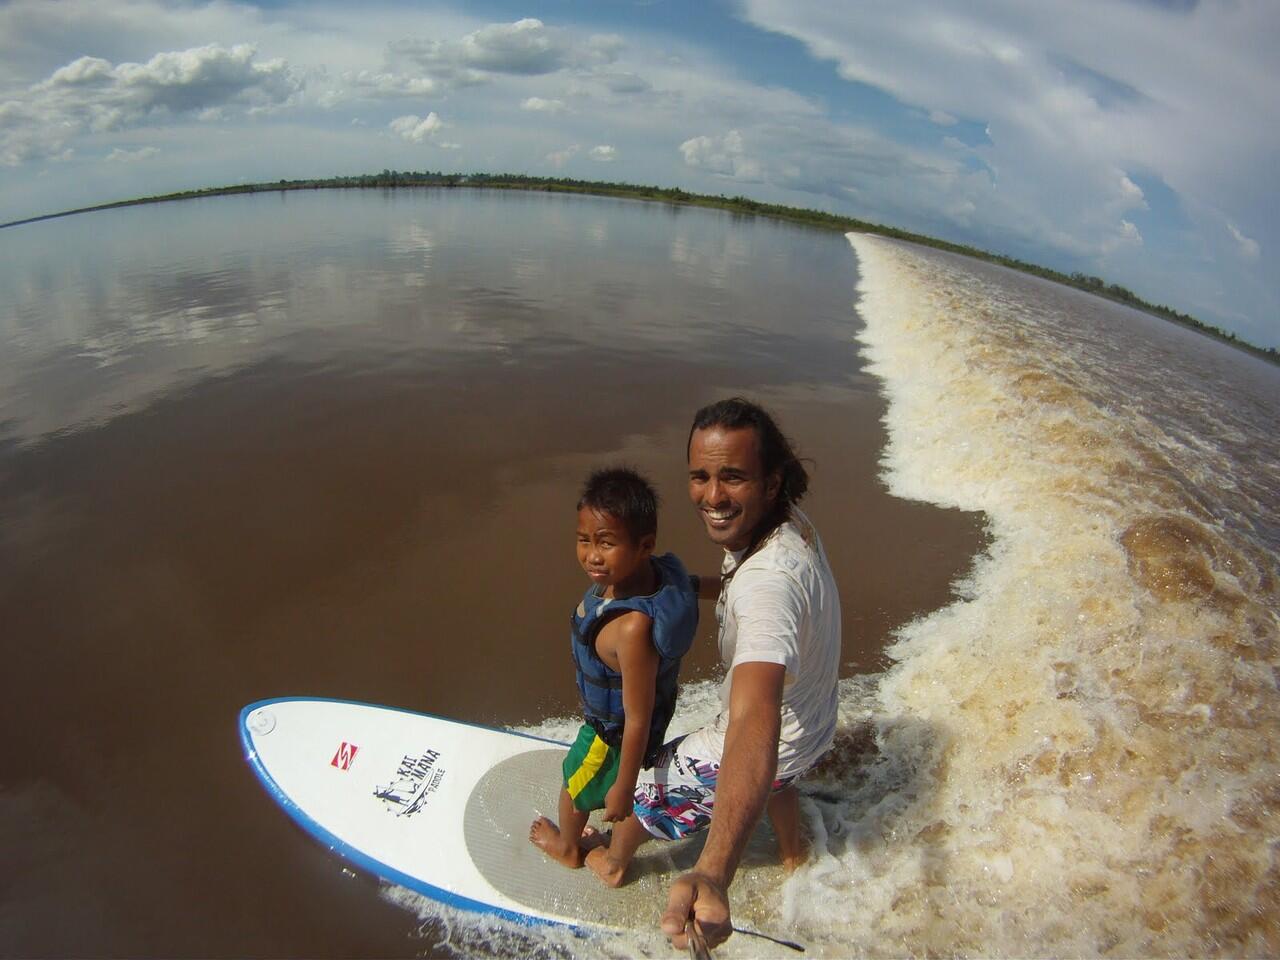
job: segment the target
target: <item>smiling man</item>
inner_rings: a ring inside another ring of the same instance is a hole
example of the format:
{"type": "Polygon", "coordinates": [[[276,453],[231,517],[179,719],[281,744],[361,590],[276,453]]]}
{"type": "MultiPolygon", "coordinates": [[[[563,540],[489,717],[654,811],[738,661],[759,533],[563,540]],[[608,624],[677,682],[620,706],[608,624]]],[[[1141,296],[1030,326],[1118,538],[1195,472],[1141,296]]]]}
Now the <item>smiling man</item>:
{"type": "Polygon", "coordinates": [[[831,745],[837,719],[837,686],[840,655],[840,607],[837,589],[816,530],[796,505],[808,488],[808,475],[769,413],[751,402],[734,397],[702,408],[695,416],[688,443],[689,494],[710,539],[725,549],[721,577],[703,578],[698,591],[704,598],[717,597],[718,647],[726,675],[721,688],[721,711],[712,723],[663,747],[653,770],[653,782],[638,785],[634,815],[615,828],[611,843],[593,850],[586,862],[607,884],[620,884],[636,847],[651,836],[673,840],[711,828],[695,869],[674,881],[661,925],[676,947],[684,947],[687,921],[695,918],[710,946],[720,943],[733,931],[727,892],[754,826],[767,808],[788,871],[805,860],[795,782],[831,745]]]}

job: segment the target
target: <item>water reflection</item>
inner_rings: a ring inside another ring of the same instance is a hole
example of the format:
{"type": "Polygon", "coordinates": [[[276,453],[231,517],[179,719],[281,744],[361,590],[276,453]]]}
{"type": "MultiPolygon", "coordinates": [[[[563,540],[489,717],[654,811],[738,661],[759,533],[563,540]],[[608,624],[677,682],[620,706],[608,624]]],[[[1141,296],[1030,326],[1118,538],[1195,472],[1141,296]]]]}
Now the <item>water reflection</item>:
{"type": "Polygon", "coordinates": [[[0,381],[16,399],[4,413],[22,439],[104,419],[199,376],[216,375],[271,355],[317,359],[316,354],[380,351],[397,364],[404,354],[426,353],[433,369],[452,362],[449,357],[499,348],[530,361],[571,351],[660,352],[665,359],[707,350],[726,368],[772,366],[815,382],[840,383],[857,368],[851,347],[835,358],[818,344],[847,333],[848,269],[816,235],[792,250],[802,231],[757,231],[713,216],[682,219],[673,238],[667,221],[640,205],[620,205],[627,213],[612,249],[602,243],[609,230],[596,201],[496,197],[461,216],[457,197],[442,193],[385,206],[361,196],[327,196],[333,220],[321,225],[300,200],[287,207],[291,232],[270,197],[113,212],[32,227],[74,267],[62,284],[55,281],[33,246],[15,230],[0,237],[6,248],[0,327],[9,347],[0,361],[0,381]],[[825,262],[831,298],[797,312],[788,293],[798,261],[812,268],[825,262]],[[642,253],[653,245],[659,233],[680,268],[675,275],[642,253]],[[89,241],[78,228],[86,221],[117,239],[109,247],[89,241]],[[128,365],[127,375],[84,378],[85,361],[95,368],[128,365]],[[333,234],[351,231],[350,243],[312,243],[315,233],[333,234]],[[76,380],[74,405],[40,402],[69,390],[68,380],[76,380]],[[556,226],[557,248],[548,246],[548,218],[556,226]],[[389,219],[375,227],[371,210],[389,219]]]}

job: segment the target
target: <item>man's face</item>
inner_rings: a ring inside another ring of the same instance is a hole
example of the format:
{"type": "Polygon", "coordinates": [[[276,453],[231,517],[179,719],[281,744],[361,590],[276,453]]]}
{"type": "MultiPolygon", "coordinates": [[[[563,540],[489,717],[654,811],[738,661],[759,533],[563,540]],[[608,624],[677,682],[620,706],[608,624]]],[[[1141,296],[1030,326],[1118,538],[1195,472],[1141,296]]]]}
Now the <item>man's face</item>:
{"type": "Polygon", "coordinates": [[[689,448],[689,493],[712,541],[731,551],[742,550],[749,546],[754,532],[772,510],[778,494],[780,481],[776,473],[767,476],[763,475],[757,433],[751,428],[727,430],[717,426],[693,432],[689,448]]]}

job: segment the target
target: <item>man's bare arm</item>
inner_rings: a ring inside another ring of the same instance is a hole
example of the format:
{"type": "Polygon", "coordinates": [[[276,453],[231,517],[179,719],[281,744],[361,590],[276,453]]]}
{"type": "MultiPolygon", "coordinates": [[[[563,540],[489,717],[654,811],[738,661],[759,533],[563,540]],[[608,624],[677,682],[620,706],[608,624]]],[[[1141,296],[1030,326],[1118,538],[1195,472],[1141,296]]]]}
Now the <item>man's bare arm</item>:
{"type": "Polygon", "coordinates": [[[725,746],[716,786],[716,799],[707,841],[694,869],[727,886],[731,882],[746,844],[764,809],[776,773],[782,691],[786,668],[779,664],[752,662],[740,664],[733,670],[725,746]]]}
{"type": "Polygon", "coordinates": [[[715,802],[708,837],[694,869],[673,884],[661,927],[678,949],[686,946],[684,930],[688,916],[696,917],[711,947],[726,939],[732,931],[727,892],[749,838],[764,809],[775,777],[785,668],[780,664],[749,662],[734,667],[730,692],[729,717],[724,752],[717,777],[715,802]]]}

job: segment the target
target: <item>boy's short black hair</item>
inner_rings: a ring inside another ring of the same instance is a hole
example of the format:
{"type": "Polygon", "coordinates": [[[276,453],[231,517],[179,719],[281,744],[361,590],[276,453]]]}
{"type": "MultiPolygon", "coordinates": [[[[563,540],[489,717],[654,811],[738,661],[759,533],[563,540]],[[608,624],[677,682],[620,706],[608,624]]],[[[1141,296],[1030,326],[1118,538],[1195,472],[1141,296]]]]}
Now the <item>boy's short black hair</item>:
{"type": "Polygon", "coordinates": [[[584,484],[576,509],[581,510],[585,507],[614,516],[625,528],[636,543],[647,535],[657,535],[658,496],[649,482],[633,469],[625,467],[608,467],[592,472],[584,484]]]}

